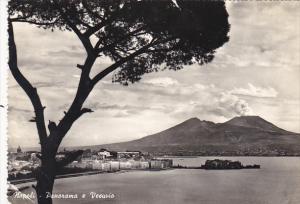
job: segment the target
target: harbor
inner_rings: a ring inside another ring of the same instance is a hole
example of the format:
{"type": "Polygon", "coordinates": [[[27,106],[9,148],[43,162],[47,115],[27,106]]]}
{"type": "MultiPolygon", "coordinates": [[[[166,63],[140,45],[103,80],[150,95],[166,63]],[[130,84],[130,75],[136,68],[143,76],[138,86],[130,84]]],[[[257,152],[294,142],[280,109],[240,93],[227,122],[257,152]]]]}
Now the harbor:
{"type": "MultiPolygon", "coordinates": [[[[245,165],[252,164],[261,164],[261,169],[246,169],[238,171],[222,170],[210,171],[195,169],[173,169],[158,171],[135,170],[123,171],[112,173],[105,173],[83,176],[57,179],[55,183],[54,190],[54,194],[63,193],[68,194],[93,192],[106,194],[111,193],[115,194],[115,199],[103,199],[99,200],[90,198],[86,199],[78,198],[78,200],[70,199],[63,199],[55,198],[55,204],[62,204],[83,203],[96,204],[100,202],[104,204],[134,204],[149,203],[162,204],[167,203],[180,204],[184,203],[193,204],[197,204],[201,202],[208,204],[222,203],[223,204],[242,204],[265,203],[280,204],[289,202],[292,204],[296,204],[300,202],[300,189],[296,187],[300,181],[300,166],[299,157],[287,157],[283,158],[279,157],[216,157],[216,159],[238,161],[245,165]],[[276,186],[276,188],[270,188],[270,186],[276,186]]],[[[180,165],[190,167],[200,164],[205,164],[205,160],[212,160],[212,157],[199,157],[189,158],[179,157],[173,159],[173,166],[180,165]]],[[[12,204],[23,204],[32,203],[10,196],[9,199],[12,204]]],[[[29,195],[34,189],[30,187],[21,192],[29,195]]],[[[17,185],[18,186],[31,185],[30,183],[17,185]]]]}

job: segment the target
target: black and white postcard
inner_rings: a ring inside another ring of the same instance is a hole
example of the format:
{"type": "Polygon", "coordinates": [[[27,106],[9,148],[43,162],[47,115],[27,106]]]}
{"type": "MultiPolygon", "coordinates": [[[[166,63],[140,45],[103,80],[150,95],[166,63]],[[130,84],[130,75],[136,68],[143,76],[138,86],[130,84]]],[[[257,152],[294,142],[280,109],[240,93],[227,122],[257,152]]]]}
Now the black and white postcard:
{"type": "Polygon", "coordinates": [[[300,204],[300,1],[236,0],[11,0],[7,1],[1,0],[1,95],[0,99],[1,159],[1,203],[22,204],[241,204],[300,204]]]}

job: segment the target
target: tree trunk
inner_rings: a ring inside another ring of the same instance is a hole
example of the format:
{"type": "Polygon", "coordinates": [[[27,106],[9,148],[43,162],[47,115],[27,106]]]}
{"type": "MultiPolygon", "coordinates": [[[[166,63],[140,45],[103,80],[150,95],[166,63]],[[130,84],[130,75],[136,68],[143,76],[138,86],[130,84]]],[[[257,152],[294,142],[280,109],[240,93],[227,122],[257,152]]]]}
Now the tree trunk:
{"type": "Polygon", "coordinates": [[[42,156],[47,158],[42,158],[42,162],[41,167],[37,173],[36,177],[37,181],[37,184],[35,189],[36,191],[37,196],[38,204],[52,204],[52,199],[51,197],[55,178],[56,174],[56,166],[55,157],[51,156],[46,156],[44,155],[42,156]]]}

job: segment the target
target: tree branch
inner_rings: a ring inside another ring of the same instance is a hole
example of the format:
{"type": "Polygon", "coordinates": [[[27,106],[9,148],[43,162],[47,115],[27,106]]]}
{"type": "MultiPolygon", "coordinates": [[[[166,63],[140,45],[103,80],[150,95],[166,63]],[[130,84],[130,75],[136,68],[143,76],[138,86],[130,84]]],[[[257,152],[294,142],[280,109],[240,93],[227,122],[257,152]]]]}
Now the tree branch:
{"type": "Polygon", "coordinates": [[[56,23],[58,20],[57,18],[55,21],[46,23],[43,23],[30,20],[22,19],[14,18],[16,19],[10,21],[15,22],[23,22],[36,25],[41,26],[51,25],[56,23]]]}
{"type": "Polygon", "coordinates": [[[50,120],[49,119],[48,128],[48,129],[51,135],[52,132],[57,130],[57,126],[56,123],[50,120]]]}
{"type": "Polygon", "coordinates": [[[98,23],[98,24],[93,27],[91,27],[88,29],[86,31],[83,35],[87,37],[90,37],[92,35],[107,24],[106,20],[105,22],[98,23]]]}
{"type": "Polygon", "coordinates": [[[111,22],[117,17],[115,16],[105,20],[105,18],[101,16],[96,12],[93,12],[89,7],[86,2],[87,1],[82,1],[82,4],[83,6],[89,14],[99,19],[101,19],[101,22],[97,24],[93,27],[89,28],[84,34],[85,36],[89,37],[94,34],[100,29],[111,22]]]}
{"type": "Polygon", "coordinates": [[[68,16],[61,8],[57,0],[54,0],[54,2],[62,17],[66,22],[66,23],[75,33],[78,37],[85,49],[88,54],[94,54],[94,50],[91,41],[90,42],[89,38],[85,37],[76,26],[76,25],[71,22],[68,16]]]}
{"type": "Polygon", "coordinates": [[[8,62],[10,70],[13,76],[17,82],[25,92],[29,98],[33,106],[35,114],[34,122],[36,122],[39,138],[41,144],[42,150],[45,146],[45,145],[47,138],[47,133],[45,125],[44,114],[44,107],[43,107],[39,96],[36,88],[32,86],[32,85],[21,72],[19,69],[17,62],[17,51],[15,42],[12,22],[8,18],[8,23],[9,23],[8,27],[9,41],[9,62],[8,62]]]}
{"type": "Polygon", "coordinates": [[[77,150],[79,151],[75,151],[67,153],[63,159],[56,161],[56,164],[57,168],[61,168],[71,163],[75,160],[80,156],[83,154],[83,150],[77,150]]]}
{"type": "Polygon", "coordinates": [[[77,68],[81,69],[81,70],[85,67],[83,65],[77,64],[77,66],[76,64],[77,68]]]}
{"type": "Polygon", "coordinates": [[[138,33],[144,29],[146,27],[144,26],[142,27],[141,27],[135,30],[128,33],[121,38],[112,43],[111,43],[100,48],[98,48],[100,46],[101,42],[104,39],[99,39],[97,43],[96,44],[95,49],[96,47],[97,49],[98,47],[97,52],[98,54],[106,50],[108,50],[112,48],[117,45],[117,44],[122,42],[127,39],[127,38],[132,36],[138,33]]]}
{"type": "Polygon", "coordinates": [[[94,111],[88,108],[82,108],[80,114],[82,115],[86,113],[90,113],[94,112],[94,111]]]}
{"type": "Polygon", "coordinates": [[[103,22],[104,18],[97,13],[92,11],[87,4],[86,1],[82,1],[83,8],[84,7],[87,11],[87,12],[97,18],[101,19],[103,22]]]}
{"type": "Polygon", "coordinates": [[[169,39],[164,39],[160,41],[155,39],[152,39],[150,43],[147,45],[146,45],[135,52],[131,54],[126,57],[124,57],[118,61],[108,67],[96,75],[92,80],[92,86],[94,87],[99,81],[119,67],[128,61],[133,59],[137,56],[144,53],[148,52],[148,49],[151,47],[160,43],[166,42],[170,40],[172,40],[172,38],[167,38],[169,39]]]}
{"type": "Polygon", "coordinates": [[[80,118],[83,114],[93,112],[91,109],[86,108],[82,108],[83,104],[92,90],[91,81],[89,77],[90,72],[93,65],[97,57],[98,56],[91,56],[89,54],[85,61],[84,65],[80,66],[79,66],[82,70],[80,77],[79,85],[78,86],[75,97],[69,109],[65,112],[63,117],[58,124],[56,134],[50,134],[49,138],[52,140],[54,145],[57,150],[62,140],[75,121],[80,118]]]}

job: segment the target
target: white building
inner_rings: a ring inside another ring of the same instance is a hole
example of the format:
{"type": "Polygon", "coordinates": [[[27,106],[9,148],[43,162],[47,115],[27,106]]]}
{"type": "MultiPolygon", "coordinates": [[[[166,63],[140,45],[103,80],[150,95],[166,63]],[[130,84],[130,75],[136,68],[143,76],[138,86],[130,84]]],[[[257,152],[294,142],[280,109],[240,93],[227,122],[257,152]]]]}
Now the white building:
{"type": "Polygon", "coordinates": [[[98,156],[99,155],[101,159],[104,159],[108,157],[112,156],[109,151],[103,150],[105,151],[102,151],[98,152],[98,156]]]}

